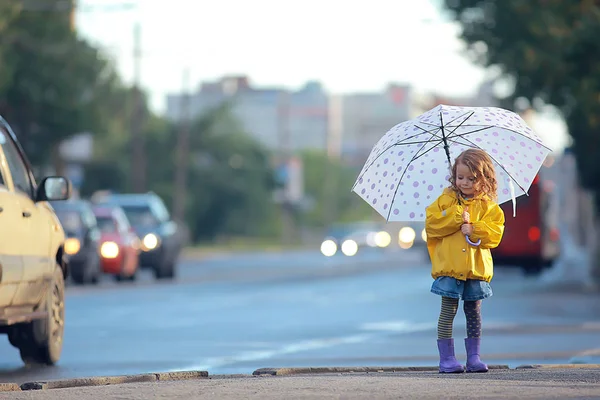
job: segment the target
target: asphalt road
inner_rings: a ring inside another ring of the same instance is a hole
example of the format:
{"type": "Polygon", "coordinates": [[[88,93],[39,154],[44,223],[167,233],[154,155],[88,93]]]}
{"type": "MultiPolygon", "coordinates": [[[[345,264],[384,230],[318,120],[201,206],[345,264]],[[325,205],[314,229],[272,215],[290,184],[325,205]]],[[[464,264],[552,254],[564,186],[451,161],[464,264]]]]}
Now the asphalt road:
{"type": "MultiPolygon", "coordinates": [[[[439,297],[429,293],[431,278],[423,251],[411,250],[384,254],[375,252],[350,258],[338,257],[327,259],[314,251],[282,254],[250,254],[217,257],[202,261],[182,261],[179,266],[179,277],[175,282],[157,283],[146,270],[136,283],[114,283],[108,278],[97,287],[68,287],[65,344],[60,364],[52,368],[23,368],[17,352],[4,337],[0,337],[0,381],[20,383],[36,379],[52,379],[98,375],[114,375],[188,369],[208,370],[212,374],[250,373],[259,367],[389,365],[437,365],[436,331],[439,297]]],[[[534,279],[524,279],[517,270],[498,268],[492,284],[495,294],[483,304],[484,332],[482,351],[485,361],[496,364],[563,363],[592,354],[600,347],[600,303],[597,295],[563,288],[559,291],[551,290],[534,279]]],[[[463,357],[464,317],[461,310],[454,325],[458,354],[463,357]]]]}

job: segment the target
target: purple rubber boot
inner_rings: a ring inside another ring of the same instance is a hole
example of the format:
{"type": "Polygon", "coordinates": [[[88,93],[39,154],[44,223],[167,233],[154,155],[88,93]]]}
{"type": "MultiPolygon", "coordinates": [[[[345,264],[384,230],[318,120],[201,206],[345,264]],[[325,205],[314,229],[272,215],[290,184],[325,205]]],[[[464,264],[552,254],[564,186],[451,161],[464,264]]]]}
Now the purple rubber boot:
{"type": "Polygon", "coordinates": [[[467,354],[467,362],[466,366],[467,368],[467,372],[488,372],[488,366],[480,360],[480,338],[465,338],[465,346],[467,354]]]}
{"type": "Polygon", "coordinates": [[[450,339],[438,339],[437,341],[440,358],[439,369],[439,373],[460,373],[464,372],[464,368],[457,360],[455,356],[454,347],[454,341],[451,337],[450,339]]]}

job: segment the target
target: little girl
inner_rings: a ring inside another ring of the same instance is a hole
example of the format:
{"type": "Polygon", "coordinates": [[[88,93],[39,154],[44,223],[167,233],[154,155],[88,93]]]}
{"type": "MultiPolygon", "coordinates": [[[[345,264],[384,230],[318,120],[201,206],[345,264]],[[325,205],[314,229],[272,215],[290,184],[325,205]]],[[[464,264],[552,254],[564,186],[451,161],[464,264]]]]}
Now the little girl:
{"type": "Polygon", "coordinates": [[[441,311],[438,322],[438,347],[440,359],[439,373],[457,373],[464,372],[464,367],[455,359],[454,342],[452,336],[453,322],[458,309],[459,299],[463,299],[466,319],[467,335],[465,342],[467,357],[466,368],[467,372],[488,372],[488,366],[480,360],[481,317],[481,300],[491,296],[492,290],[489,283],[493,276],[493,263],[490,249],[498,247],[504,231],[504,213],[496,202],[497,196],[497,183],[491,158],[486,152],[476,149],[469,149],[460,154],[456,159],[452,169],[451,186],[445,189],[439,198],[426,208],[426,220],[427,247],[432,263],[432,276],[434,280],[430,291],[441,296],[441,311]]]}

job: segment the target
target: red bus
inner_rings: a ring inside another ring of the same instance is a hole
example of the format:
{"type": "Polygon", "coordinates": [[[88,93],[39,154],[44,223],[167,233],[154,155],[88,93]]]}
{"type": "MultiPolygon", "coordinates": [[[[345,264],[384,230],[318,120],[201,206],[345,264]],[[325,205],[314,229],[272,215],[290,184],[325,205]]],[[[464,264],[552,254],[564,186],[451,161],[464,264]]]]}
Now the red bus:
{"type": "Polygon", "coordinates": [[[545,268],[550,268],[559,254],[560,248],[559,244],[558,215],[557,205],[551,181],[543,181],[538,173],[529,190],[529,196],[525,195],[518,197],[516,203],[516,217],[513,217],[513,209],[512,202],[507,202],[501,205],[505,215],[505,231],[501,243],[497,248],[492,250],[492,254],[495,265],[520,267],[526,275],[537,275],[545,268]]]}

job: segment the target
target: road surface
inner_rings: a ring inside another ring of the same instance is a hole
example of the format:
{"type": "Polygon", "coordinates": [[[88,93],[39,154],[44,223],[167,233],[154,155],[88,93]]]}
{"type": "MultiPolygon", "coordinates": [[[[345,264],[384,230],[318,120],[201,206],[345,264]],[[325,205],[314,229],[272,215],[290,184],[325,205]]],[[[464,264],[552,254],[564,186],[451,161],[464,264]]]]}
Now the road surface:
{"type": "MultiPolygon", "coordinates": [[[[20,383],[33,380],[195,369],[208,370],[210,374],[248,374],[260,367],[437,365],[436,332],[439,297],[429,293],[431,278],[423,250],[362,254],[352,258],[336,257],[327,259],[316,252],[300,252],[281,254],[251,254],[217,257],[202,261],[182,261],[177,282],[156,283],[146,271],[136,283],[114,283],[108,278],[97,287],[67,287],[65,341],[62,359],[57,367],[24,369],[17,353],[5,337],[0,337],[0,381],[20,383]]],[[[592,354],[600,347],[600,304],[597,295],[568,290],[551,291],[534,279],[524,279],[518,270],[498,268],[492,284],[495,294],[483,304],[484,332],[482,351],[484,361],[495,364],[562,363],[592,354]]],[[[457,353],[463,358],[464,316],[460,310],[455,323],[457,353]]]]}

